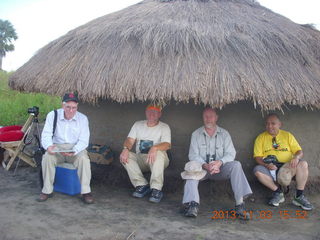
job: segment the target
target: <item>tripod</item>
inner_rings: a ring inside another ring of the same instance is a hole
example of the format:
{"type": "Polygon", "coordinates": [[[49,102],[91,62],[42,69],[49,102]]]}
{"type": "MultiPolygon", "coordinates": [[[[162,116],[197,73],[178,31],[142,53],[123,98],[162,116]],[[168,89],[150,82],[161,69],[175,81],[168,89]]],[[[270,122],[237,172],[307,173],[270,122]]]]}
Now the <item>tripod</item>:
{"type": "MultiPolygon", "coordinates": [[[[37,111],[29,111],[31,109],[27,109],[30,114],[27,120],[23,126],[21,130],[23,132],[23,136],[21,140],[17,141],[5,142],[0,142],[1,147],[5,149],[8,153],[6,157],[2,163],[3,167],[8,171],[16,158],[19,158],[15,168],[15,173],[16,171],[21,159],[22,160],[27,163],[33,167],[38,166],[34,158],[36,154],[29,155],[24,152],[26,145],[30,145],[34,137],[30,137],[29,134],[32,131],[36,130],[35,136],[37,149],[41,149],[40,140],[40,135],[38,123],[39,123],[38,119],[38,108],[36,108],[37,111]]],[[[40,150],[34,151],[36,152],[40,150]]]]}
{"type": "MultiPolygon", "coordinates": [[[[24,145],[21,151],[22,152],[29,157],[32,158],[36,165],[37,166],[41,165],[42,156],[44,152],[43,148],[41,146],[40,138],[39,121],[38,116],[38,112],[34,112],[36,113],[30,113],[30,117],[32,117],[32,119],[31,123],[26,132],[26,137],[22,140],[24,141],[24,145]],[[35,145],[33,148],[32,155],[30,155],[24,152],[26,146],[32,144],[34,139],[36,140],[35,145]],[[32,136],[31,132],[32,133],[34,134],[32,136]]],[[[20,157],[15,167],[14,174],[15,174],[20,162],[20,157]]]]}

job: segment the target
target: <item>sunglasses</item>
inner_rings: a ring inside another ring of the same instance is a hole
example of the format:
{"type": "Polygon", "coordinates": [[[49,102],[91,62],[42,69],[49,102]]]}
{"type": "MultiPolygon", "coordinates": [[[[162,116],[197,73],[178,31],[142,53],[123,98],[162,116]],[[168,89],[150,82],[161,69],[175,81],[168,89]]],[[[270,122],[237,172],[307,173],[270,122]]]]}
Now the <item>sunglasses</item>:
{"type": "Polygon", "coordinates": [[[276,141],[276,137],[273,137],[272,140],[272,145],[274,149],[278,149],[279,145],[276,141]]]}

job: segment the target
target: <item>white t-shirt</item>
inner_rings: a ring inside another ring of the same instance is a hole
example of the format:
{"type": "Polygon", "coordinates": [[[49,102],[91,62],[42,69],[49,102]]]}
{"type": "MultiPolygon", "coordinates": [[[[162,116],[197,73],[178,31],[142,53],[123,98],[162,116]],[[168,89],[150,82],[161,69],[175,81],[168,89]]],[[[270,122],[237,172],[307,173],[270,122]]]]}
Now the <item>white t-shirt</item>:
{"type": "Polygon", "coordinates": [[[148,149],[154,145],[156,145],[160,143],[166,142],[171,144],[171,133],[170,129],[168,125],[160,121],[159,122],[156,126],[152,127],[148,127],[147,124],[147,120],[141,120],[143,121],[139,121],[135,122],[130,131],[128,135],[128,137],[135,139],[136,139],[136,153],[147,153],[148,149]]]}

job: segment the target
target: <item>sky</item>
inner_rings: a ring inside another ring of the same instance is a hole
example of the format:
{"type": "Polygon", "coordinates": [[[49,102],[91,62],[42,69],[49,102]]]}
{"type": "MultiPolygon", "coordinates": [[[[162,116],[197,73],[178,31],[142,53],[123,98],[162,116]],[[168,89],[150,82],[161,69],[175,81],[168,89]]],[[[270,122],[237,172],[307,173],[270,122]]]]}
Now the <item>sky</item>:
{"type": "MultiPolygon", "coordinates": [[[[3,60],[3,69],[7,71],[14,71],[26,62],[42,47],[73,29],[101,16],[117,11],[141,1],[142,0],[0,0],[0,19],[5,20],[9,20],[13,25],[19,38],[14,42],[15,48],[14,52],[9,52],[3,60]]],[[[295,22],[301,24],[311,23],[316,24],[317,29],[320,29],[320,0],[258,0],[259,3],[275,12],[285,16],[295,22]]]]}

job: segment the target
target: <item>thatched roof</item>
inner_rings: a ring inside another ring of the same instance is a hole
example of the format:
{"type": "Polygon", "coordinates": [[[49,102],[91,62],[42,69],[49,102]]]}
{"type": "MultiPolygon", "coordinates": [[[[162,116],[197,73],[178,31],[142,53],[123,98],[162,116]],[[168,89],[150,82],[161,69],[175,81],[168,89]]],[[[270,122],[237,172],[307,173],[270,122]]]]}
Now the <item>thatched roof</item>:
{"type": "Polygon", "coordinates": [[[282,16],[271,11],[252,0],[146,0],[118,12],[101,17],[75,29],[44,47],[24,65],[15,72],[10,79],[10,86],[14,89],[33,92],[42,92],[61,96],[67,90],[77,90],[81,99],[86,102],[94,102],[106,98],[120,102],[154,100],[166,101],[173,99],[177,101],[187,101],[191,100],[218,107],[241,100],[250,100],[264,109],[279,108],[285,104],[294,104],[307,107],[320,107],[320,32],[309,27],[299,25],[282,16]]]}

